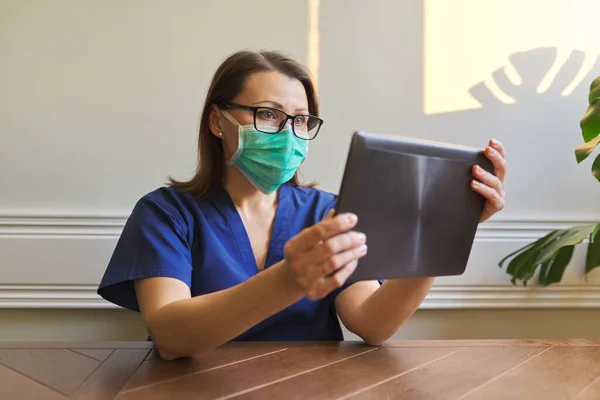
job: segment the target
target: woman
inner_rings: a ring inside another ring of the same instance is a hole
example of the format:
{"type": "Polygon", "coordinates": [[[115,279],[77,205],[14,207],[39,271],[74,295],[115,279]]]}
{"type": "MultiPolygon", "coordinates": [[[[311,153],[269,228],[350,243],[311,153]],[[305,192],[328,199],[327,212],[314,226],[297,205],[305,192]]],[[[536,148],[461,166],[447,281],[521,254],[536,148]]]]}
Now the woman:
{"type": "MultiPolygon", "coordinates": [[[[243,51],[230,56],[217,70],[207,95],[199,130],[199,163],[196,175],[188,182],[175,181],[144,196],[136,205],[125,226],[98,290],[102,297],[118,305],[141,312],[150,335],[162,357],[168,359],[192,356],[232,340],[344,340],[337,315],[346,327],[370,344],[377,345],[389,338],[414,313],[433,283],[433,278],[359,282],[351,285],[344,284],[367,251],[366,236],[352,230],[357,222],[357,216],[345,214],[332,217],[337,196],[299,183],[297,169],[306,157],[308,142],[316,137],[322,123],[318,116],[317,96],[308,73],[303,66],[280,53],[243,51]]],[[[485,220],[503,208],[505,163],[501,143],[491,141],[485,152],[495,165],[495,175],[474,169],[473,188],[487,199],[481,221],[485,220]]]]}

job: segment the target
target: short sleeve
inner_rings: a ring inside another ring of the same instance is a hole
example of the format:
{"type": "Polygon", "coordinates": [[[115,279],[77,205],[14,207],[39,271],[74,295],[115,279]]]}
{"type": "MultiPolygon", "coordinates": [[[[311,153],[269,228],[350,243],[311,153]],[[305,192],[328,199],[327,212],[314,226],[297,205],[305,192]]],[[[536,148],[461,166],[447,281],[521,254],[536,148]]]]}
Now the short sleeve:
{"type": "Polygon", "coordinates": [[[126,223],[118,241],[98,289],[98,294],[107,301],[128,309],[139,311],[133,280],[152,277],[171,277],[182,281],[191,287],[192,268],[189,233],[182,222],[182,217],[178,218],[174,208],[149,198],[143,198],[136,205],[126,223]]]}
{"type": "Polygon", "coordinates": [[[320,204],[320,205],[318,213],[319,213],[319,217],[318,219],[319,221],[324,219],[331,210],[336,208],[338,199],[337,195],[332,194],[330,197],[326,198],[327,199],[320,204]]]}

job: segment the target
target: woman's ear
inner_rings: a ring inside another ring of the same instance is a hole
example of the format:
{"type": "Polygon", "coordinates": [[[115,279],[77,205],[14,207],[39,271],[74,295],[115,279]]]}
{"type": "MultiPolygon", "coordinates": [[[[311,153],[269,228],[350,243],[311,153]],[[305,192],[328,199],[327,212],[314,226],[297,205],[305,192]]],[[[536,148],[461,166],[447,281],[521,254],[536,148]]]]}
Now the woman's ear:
{"type": "Polygon", "coordinates": [[[223,131],[221,115],[219,108],[213,104],[210,109],[209,118],[209,127],[212,134],[220,138],[224,137],[223,136],[223,131]]]}

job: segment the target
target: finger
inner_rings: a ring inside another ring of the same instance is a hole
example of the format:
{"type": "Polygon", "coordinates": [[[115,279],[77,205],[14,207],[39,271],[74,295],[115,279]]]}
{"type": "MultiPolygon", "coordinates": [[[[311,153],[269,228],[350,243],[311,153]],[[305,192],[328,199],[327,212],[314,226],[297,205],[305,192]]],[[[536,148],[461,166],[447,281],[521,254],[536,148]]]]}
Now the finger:
{"type": "Polygon", "coordinates": [[[497,191],[490,187],[478,181],[472,181],[472,186],[474,190],[484,196],[489,204],[490,204],[495,211],[499,211],[503,209],[505,203],[504,199],[497,191]]]}
{"type": "Polygon", "coordinates": [[[320,299],[326,296],[334,290],[342,286],[347,280],[355,270],[358,264],[358,260],[355,260],[350,262],[338,270],[336,273],[329,277],[321,280],[312,290],[307,293],[307,297],[310,299],[320,299]]]}
{"type": "Polygon", "coordinates": [[[361,245],[354,247],[342,252],[336,254],[320,263],[317,269],[319,270],[321,275],[329,276],[342,267],[352,261],[357,260],[363,257],[367,254],[368,248],[366,244],[361,244],[361,245]]]}
{"type": "Polygon", "coordinates": [[[480,167],[476,165],[474,168],[474,175],[483,183],[491,187],[497,191],[504,198],[504,192],[503,185],[499,178],[480,167]]]}
{"type": "Polygon", "coordinates": [[[316,246],[309,256],[310,262],[316,264],[320,263],[328,259],[341,252],[343,252],[359,246],[366,243],[366,235],[362,233],[351,231],[352,232],[342,233],[330,238],[316,246]]]}
{"type": "Polygon", "coordinates": [[[347,232],[349,233],[339,235],[323,243],[318,245],[310,251],[302,254],[301,258],[297,258],[297,265],[300,265],[298,273],[307,286],[312,286],[324,278],[335,273],[340,268],[352,261],[362,257],[367,253],[366,239],[366,235],[356,232],[347,232]]]}
{"type": "Polygon", "coordinates": [[[506,161],[502,155],[495,149],[491,147],[486,147],[485,154],[492,163],[494,167],[495,171],[495,175],[499,178],[501,182],[504,182],[506,171],[506,161]]]}
{"type": "Polygon", "coordinates": [[[306,266],[303,273],[307,282],[314,282],[332,273],[355,258],[359,258],[366,254],[366,236],[360,233],[351,231],[351,232],[340,234],[318,245],[309,252],[304,254],[302,265],[306,266]]]}
{"type": "Polygon", "coordinates": [[[335,209],[330,209],[325,218],[324,219],[324,220],[328,220],[333,218],[335,214],[335,209]]]}
{"type": "Polygon", "coordinates": [[[318,223],[309,228],[305,229],[297,235],[286,244],[285,252],[289,253],[305,251],[311,249],[320,243],[337,234],[351,230],[356,225],[357,221],[356,215],[347,213],[349,214],[344,214],[338,215],[330,219],[325,220],[318,223]]]}
{"type": "Polygon", "coordinates": [[[490,145],[496,150],[498,151],[503,158],[506,158],[506,154],[505,149],[502,143],[496,139],[491,139],[490,141],[490,145]]]}

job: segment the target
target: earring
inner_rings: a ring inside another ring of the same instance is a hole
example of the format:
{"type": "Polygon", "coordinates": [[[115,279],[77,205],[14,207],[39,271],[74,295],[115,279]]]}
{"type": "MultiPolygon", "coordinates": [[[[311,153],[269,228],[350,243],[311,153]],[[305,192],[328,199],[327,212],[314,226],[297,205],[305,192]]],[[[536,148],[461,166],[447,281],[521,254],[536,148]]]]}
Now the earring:
{"type": "Polygon", "coordinates": [[[218,135],[220,137],[224,136],[223,135],[222,132],[219,132],[218,135]]]}

